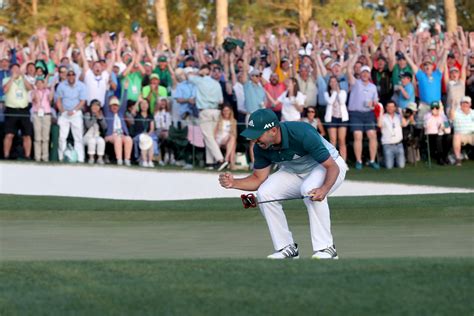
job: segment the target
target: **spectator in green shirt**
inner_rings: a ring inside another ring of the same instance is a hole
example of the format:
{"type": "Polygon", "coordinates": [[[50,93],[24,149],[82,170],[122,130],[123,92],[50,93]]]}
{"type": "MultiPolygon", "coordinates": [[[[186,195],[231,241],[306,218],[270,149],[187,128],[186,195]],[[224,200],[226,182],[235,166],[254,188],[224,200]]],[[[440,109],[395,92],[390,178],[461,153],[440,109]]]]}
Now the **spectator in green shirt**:
{"type": "Polygon", "coordinates": [[[142,97],[143,99],[147,99],[149,101],[150,111],[152,113],[154,113],[155,107],[157,102],[160,97],[167,97],[168,95],[167,89],[164,86],[160,85],[160,78],[157,74],[153,73],[150,77],[150,84],[142,88],[142,97]]]}
{"type": "Polygon", "coordinates": [[[139,61],[141,54],[133,52],[132,56],[133,56],[132,60],[127,67],[123,73],[122,86],[122,96],[123,94],[123,82],[128,81],[129,86],[127,96],[128,94],[128,100],[133,102],[137,102],[141,93],[143,76],[145,74],[145,70],[139,61]]]}
{"type": "Polygon", "coordinates": [[[171,90],[172,80],[171,74],[168,68],[168,61],[166,56],[162,55],[158,57],[158,65],[153,71],[153,73],[157,74],[159,76],[160,80],[160,84],[165,87],[169,92],[170,88],[171,90]]]}

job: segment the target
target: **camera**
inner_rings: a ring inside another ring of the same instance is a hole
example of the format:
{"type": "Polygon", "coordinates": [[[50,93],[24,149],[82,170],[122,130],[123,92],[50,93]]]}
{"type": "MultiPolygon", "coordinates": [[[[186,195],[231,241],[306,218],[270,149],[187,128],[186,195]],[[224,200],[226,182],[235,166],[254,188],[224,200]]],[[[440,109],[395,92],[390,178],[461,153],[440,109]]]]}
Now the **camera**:
{"type": "Polygon", "coordinates": [[[332,26],[334,27],[338,27],[339,25],[337,21],[335,20],[333,21],[332,22],[332,26]]]}

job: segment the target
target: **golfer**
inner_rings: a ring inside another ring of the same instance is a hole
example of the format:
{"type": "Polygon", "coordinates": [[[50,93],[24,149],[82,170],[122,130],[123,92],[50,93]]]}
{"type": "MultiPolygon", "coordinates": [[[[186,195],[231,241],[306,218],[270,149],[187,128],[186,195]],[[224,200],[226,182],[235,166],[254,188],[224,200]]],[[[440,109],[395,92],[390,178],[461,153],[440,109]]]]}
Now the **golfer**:
{"type": "MultiPolygon", "coordinates": [[[[340,186],[344,179],[348,168],[336,149],[319,134],[310,124],[303,122],[279,122],[274,112],[268,109],[259,109],[250,116],[248,126],[241,135],[255,141],[258,146],[254,147],[255,160],[253,173],[245,178],[235,179],[231,173],[219,174],[219,183],[225,188],[231,188],[249,191],[257,191],[257,198],[261,201],[309,196],[303,199],[309,215],[313,252],[312,259],[338,259],[331,231],[330,212],[327,200],[327,196],[340,186]],[[270,175],[273,163],[278,164],[280,170],[270,175]]],[[[267,257],[271,259],[294,259],[299,258],[299,251],[288,225],[281,203],[277,202],[258,204],[268,225],[274,248],[276,252],[267,257]]]]}

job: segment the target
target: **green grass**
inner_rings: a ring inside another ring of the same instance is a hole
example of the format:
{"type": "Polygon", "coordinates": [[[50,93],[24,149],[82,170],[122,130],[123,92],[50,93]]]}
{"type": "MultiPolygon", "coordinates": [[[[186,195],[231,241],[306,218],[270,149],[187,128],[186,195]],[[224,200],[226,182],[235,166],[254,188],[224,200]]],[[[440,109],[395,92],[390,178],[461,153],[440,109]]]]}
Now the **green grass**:
{"type": "Polygon", "coordinates": [[[189,260],[129,261],[2,263],[0,277],[0,315],[65,315],[69,314],[90,315],[389,315],[471,315],[474,307],[472,297],[474,289],[473,259],[380,259],[376,260],[347,260],[336,262],[318,262],[307,260],[280,262],[272,262],[264,260],[189,260]]]}
{"type": "Polygon", "coordinates": [[[435,195],[352,197],[330,198],[333,232],[341,260],[329,262],[308,260],[312,252],[306,211],[301,201],[292,201],[284,204],[290,226],[295,238],[299,242],[302,260],[275,262],[261,259],[273,250],[266,225],[258,209],[244,210],[239,199],[225,199],[155,202],[104,200],[96,199],[0,195],[0,315],[305,315],[470,315],[474,310],[474,258],[473,243],[474,213],[473,194],[441,194],[435,195]]]}

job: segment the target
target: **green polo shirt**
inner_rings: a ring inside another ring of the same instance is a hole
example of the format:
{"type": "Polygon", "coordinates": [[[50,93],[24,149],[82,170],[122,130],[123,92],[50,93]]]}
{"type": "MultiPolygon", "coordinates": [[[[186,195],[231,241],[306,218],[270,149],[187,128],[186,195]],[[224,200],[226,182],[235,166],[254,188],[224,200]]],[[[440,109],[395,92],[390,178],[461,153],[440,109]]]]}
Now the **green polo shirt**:
{"type": "Polygon", "coordinates": [[[158,86],[158,94],[156,91],[152,91],[150,85],[148,85],[142,88],[142,97],[146,99],[150,96],[149,102],[150,110],[151,113],[155,113],[154,112],[157,102],[157,100],[161,97],[167,97],[168,95],[166,88],[162,86],[158,86]]]}
{"type": "Polygon", "coordinates": [[[267,167],[274,163],[279,164],[281,169],[284,169],[290,172],[301,174],[310,172],[317,166],[325,161],[330,157],[337,159],[339,155],[338,151],[327,141],[309,124],[305,122],[282,122],[280,125],[282,141],[279,148],[272,147],[268,149],[263,149],[257,145],[254,148],[255,160],[254,169],[262,169],[267,167]]]}

